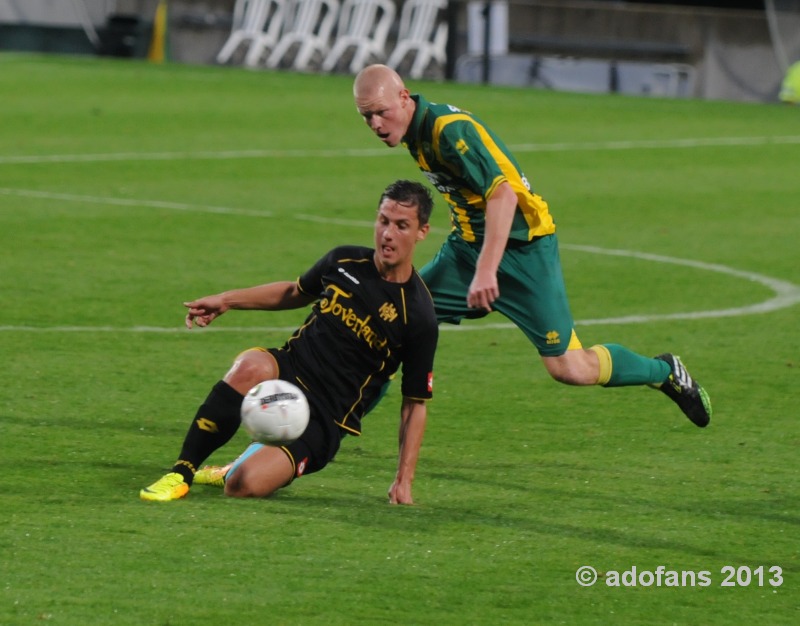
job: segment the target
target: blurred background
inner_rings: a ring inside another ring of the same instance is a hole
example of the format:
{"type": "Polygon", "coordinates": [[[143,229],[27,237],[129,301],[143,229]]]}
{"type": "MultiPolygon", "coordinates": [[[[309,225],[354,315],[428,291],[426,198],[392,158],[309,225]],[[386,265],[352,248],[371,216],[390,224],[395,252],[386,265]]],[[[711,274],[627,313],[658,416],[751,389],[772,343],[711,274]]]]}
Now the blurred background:
{"type": "Polygon", "coordinates": [[[407,77],[585,92],[762,102],[777,102],[792,65],[800,61],[800,0],[636,0],[199,0],[0,0],[0,50],[116,56],[193,64],[242,65],[256,69],[354,73],[369,62],[387,62],[407,77]]]}

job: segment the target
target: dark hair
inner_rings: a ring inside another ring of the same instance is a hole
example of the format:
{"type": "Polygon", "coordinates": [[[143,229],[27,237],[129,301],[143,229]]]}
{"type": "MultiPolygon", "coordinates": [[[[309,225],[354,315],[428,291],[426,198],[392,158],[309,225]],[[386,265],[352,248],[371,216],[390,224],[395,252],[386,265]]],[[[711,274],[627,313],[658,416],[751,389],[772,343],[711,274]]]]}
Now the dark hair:
{"type": "Polygon", "coordinates": [[[420,226],[423,226],[429,222],[433,207],[433,198],[428,188],[421,184],[413,181],[405,180],[397,180],[386,187],[380,198],[379,206],[387,199],[403,204],[417,207],[417,212],[420,226]]]}

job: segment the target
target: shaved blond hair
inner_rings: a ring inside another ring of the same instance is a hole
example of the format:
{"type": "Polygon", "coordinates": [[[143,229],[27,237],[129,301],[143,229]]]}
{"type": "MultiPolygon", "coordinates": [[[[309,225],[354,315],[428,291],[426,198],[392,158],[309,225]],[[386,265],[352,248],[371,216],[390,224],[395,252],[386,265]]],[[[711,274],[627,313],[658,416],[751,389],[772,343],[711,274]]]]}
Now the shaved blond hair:
{"type": "Polygon", "coordinates": [[[374,64],[366,67],[359,72],[354,80],[353,93],[356,98],[372,95],[386,94],[394,92],[396,93],[405,88],[404,82],[398,73],[390,67],[380,64],[374,64]]]}

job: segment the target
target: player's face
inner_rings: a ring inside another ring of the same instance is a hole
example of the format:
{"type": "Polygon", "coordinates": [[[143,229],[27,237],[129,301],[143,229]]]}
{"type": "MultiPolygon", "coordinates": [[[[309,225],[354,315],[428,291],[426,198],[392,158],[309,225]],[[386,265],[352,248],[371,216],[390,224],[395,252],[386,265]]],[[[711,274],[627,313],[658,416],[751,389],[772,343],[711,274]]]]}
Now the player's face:
{"type": "Polygon", "coordinates": [[[375,225],[375,239],[376,259],[379,265],[388,268],[406,266],[410,267],[413,261],[413,255],[415,244],[425,238],[429,229],[429,224],[420,226],[417,207],[400,203],[390,199],[385,199],[380,205],[375,225]]]}
{"type": "Polygon", "coordinates": [[[414,102],[406,89],[393,90],[390,86],[383,86],[377,89],[363,93],[359,93],[355,98],[356,105],[359,113],[370,128],[387,146],[394,147],[400,144],[410,123],[414,110],[414,102]]]}

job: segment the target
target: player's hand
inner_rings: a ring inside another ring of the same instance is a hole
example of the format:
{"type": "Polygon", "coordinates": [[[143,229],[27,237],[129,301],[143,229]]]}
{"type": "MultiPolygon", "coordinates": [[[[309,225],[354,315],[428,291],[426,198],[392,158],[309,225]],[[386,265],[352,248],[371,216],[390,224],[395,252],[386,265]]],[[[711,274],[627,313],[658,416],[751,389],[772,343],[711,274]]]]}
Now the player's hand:
{"type": "Polygon", "coordinates": [[[184,306],[188,308],[188,312],[185,319],[185,323],[187,328],[191,329],[195,323],[198,327],[206,327],[215,319],[224,313],[228,308],[221,296],[209,296],[189,302],[183,302],[184,306]]]}
{"type": "Polygon", "coordinates": [[[500,295],[496,274],[488,272],[484,273],[479,270],[476,273],[470,285],[467,296],[467,303],[470,308],[477,308],[492,312],[492,304],[500,295]]]}
{"type": "Polygon", "coordinates": [[[397,480],[395,480],[388,490],[389,504],[394,504],[413,505],[413,500],[411,490],[411,484],[407,483],[402,483],[397,480]]]}

